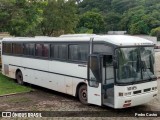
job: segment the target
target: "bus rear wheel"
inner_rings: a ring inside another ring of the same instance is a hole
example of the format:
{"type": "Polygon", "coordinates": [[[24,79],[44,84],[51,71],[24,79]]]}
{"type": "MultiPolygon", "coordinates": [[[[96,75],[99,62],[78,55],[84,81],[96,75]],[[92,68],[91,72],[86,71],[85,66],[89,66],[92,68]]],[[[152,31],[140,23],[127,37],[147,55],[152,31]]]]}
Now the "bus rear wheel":
{"type": "Polygon", "coordinates": [[[86,104],[87,104],[87,86],[85,85],[81,85],[83,86],[80,86],[78,94],[79,99],[81,103],[86,104]]]}
{"type": "Polygon", "coordinates": [[[23,85],[24,81],[23,83],[23,76],[21,71],[17,71],[16,76],[16,80],[18,84],[23,85]]]}

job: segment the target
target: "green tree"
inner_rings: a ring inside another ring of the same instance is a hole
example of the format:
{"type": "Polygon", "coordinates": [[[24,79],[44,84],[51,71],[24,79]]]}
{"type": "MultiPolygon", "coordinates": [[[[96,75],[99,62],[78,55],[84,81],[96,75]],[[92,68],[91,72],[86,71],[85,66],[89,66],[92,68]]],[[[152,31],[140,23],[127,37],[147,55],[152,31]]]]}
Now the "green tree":
{"type": "Polygon", "coordinates": [[[156,35],[160,34],[160,27],[158,27],[151,30],[151,35],[154,36],[158,36],[156,35]]]}
{"type": "Polygon", "coordinates": [[[127,11],[132,8],[139,6],[143,4],[143,0],[112,0],[112,9],[117,12],[119,13],[123,13],[127,11]]]}
{"type": "Polygon", "coordinates": [[[89,29],[85,27],[81,27],[76,29],[76,33],[83,33],[92,34],[93,33],[93,29],[89,29]]]}
{"type": "Polygon", "coordinates": [[[9,32],[11,35],[20,36],[32,36],[35,31],[36,26],[42,21],[42,17],[41,16],[43,12],[41,8],[44,4],[44,2],[42,1],[37,2],[36,0],[1,0],[1,6],[2,6],[0,10],[0,17],[1,27],[2,27],[0,30],[3,31],[9,32]]]}
{"type": "Polygon", "coordinates": [[[61,34],[70,33],[78,32],[95,33],[105,33],[109,30],[123,30],[127,31],[132,34],[150,34],[151,30],[156,28],[160,26],[160,0],[100,0],[43,0],[0,0],[0,32],[8,32],[13,35],[18,36],[26,36],[43,35],[47,35],[51,36],[53,35],[57,36],[61,34]]]}
{"type": "Polygon", "coordinates": [[[12,15],[12,11],[14,7],[14,0],[0,0],[0,32],[4,32],[8,31],[8,26],[10,19],[11,21],[12,16],[10,15],[12,15]]]}
{"type": "Polygon", "coordinates": [[[120,24],[122,30],[127,30],[129,33],[134,34],[149,34],[152,29],[157,27],[160,26],[160,16],[159,18],[160,14],[157,10],[148,12],[148,9],[144,6],[137,6],[137,7],[130,9],[126,12],[123,14],[120,24]]]}
{"type": "Polygon", "coordinates": [[[78,20],[77,13],[77,5],[76,5],[74,0],[67,0],[69,1],[61,0],[50,0],[44,10],[43,18],[44,18],[42,22],[41,23],[40,27],[43,34],[44,35],[53,36],[57,36],[61,34],[72,33],[74,33],[74,30],[76,26],[78,20]]]}
{"type": "Polygon", "coordinates": [[[130,29],[129,33],[130,31],[130,34],[149,34],[148,31],[149,33],[149,28],[147,24],[143,21],[139,21],[139,22],[134,23],[136,24],[131,24],[130,29]]]}
{"type": "Polygon", "coordinates": [[[81,14],[82,14],[88,11],[92,11],[93,9],[97,9],[98,11],[103,13],[108,12],[111,10],[111,1],[113,0],[83,0],[79,5],[79,10],[81,14]]]}
{"type": "Polygon", "coordinates": [[[99,13],[94,12],[90,11],[88,12],[87,12],[81,15],[80,18],[78,26],[78,28],[86,28],[94,30],[93,31],[93,33],[100,33],[104,31],[104,17],[99,13]]]}
{"type": "Polygon", "coordinates": [[[105,27],[106,31],[115,31],[120,29],[119,26],[119,22],[121,19],[121,15],[118,13],[112,12],[108,12],[110,13],[106,14],[105,21],[105,27]]]}
{"type": "Polygon", "coordinates": [[[80,3],[79,6],[80,15],[89,11],[93,11],[93,10],[98,12],[103,16],[105,16],[104,22],[105,24],[105,31],[110,30],[124,30],[129,32],[127,33],[136,34],[149,34],[151,30],[155,28],[160,26],[160,1],[158,0],[152,0],[154,1],[148,0],[82,0],[84,1],[80,3]]]}

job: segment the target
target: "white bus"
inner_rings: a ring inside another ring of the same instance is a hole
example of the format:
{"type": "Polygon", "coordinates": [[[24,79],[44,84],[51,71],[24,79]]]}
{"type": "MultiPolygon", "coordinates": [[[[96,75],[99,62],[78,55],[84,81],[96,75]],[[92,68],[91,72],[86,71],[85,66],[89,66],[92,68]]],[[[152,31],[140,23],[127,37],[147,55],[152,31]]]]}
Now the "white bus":
{"type": "Polygon", "coordinates": [[[17,38],[19,37],[11,38],[4,38],[2,41],[2,73],[7,76],[11,78],[16,79],[19,84],[23,84],[23,82],[29,83],[44,87],[53,90],[68,94],[74,96],[78,96],[80,101],[85,104],[93,104],[101,106],[109,106],[115,108],[123,108],[140,105],[149,102],[157,96],[157,79],[154,72],[154,46],[152,42],[142,38],[124,35],[85,35],[81,34],[77,35],[63,35],[59,37],[47,37],[17,38]]]}

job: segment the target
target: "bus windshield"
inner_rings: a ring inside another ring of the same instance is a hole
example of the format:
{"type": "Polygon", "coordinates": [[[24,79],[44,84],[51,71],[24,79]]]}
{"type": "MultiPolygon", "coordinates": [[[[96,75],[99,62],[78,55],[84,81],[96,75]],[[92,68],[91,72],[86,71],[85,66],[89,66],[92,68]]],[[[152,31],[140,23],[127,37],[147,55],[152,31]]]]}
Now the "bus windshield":
{"type": "Polygon", "coordinates": [[[131,47],[129,48],[120,48],[116,50],[116,54],[118,62],[118,66],[116,70],[117,79],[116,77],[117,84],[118,83],[133,83],[142,81],[147,80],[151,80],[157,77],[154,74],[154,48],[152,47],[131,47]]]}

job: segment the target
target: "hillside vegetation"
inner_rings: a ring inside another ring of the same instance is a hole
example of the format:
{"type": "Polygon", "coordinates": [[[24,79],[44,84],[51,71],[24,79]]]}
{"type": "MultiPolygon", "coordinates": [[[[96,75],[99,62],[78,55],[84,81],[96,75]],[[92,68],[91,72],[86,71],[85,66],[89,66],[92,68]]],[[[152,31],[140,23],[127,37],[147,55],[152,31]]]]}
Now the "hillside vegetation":
{"type": "Polygon", "coordinates": [[[12,35],[19,36],[31,36],[40,35],[57,36],[62,34],[73,33],[90,33],[103,34],[109,31],[126,31],[130,34],[150,34],[156,36],[160,31],[159,26],[160,28],[160,0],[82,0],[67,0],[69,1],[63,0],[0,0],[0,32],[8,32],[12,35]]]}

